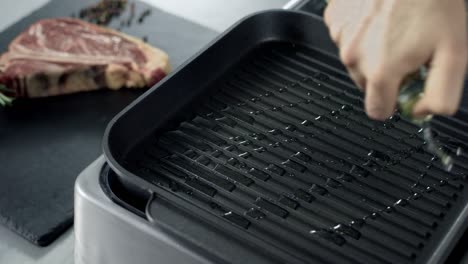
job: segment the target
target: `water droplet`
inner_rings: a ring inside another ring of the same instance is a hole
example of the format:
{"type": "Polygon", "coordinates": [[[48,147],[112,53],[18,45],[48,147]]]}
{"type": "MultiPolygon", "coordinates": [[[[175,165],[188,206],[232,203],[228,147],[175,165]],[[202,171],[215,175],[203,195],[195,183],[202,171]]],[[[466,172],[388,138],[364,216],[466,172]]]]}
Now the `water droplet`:
{"type": "Polygon", "coordinates": [[[461,156],[463,153],[463,149],[460,147],[458,147],[456,151],[456,155],[459,156],[461,156]]]}
{"type": "Polygon", "coordinates": [[[389,206],[385,208],[385,212],[390,213],[394,211],[394,208],[390,206],[389,206]]]}
{"type": "Polygon", "coordinates": [[[330,95],[326,95],[322,96],[323,101],[324,100],[326,100],[330,99],[330,95]]]}
{"type": "Polygon", "coordinates": [[[425,187],[427,188],[425,189],[427,193],[430,193],[434,191],[434,188],[430,186],[427,186],[429,187],[425,187]]]}
{"type": "Polygon", "coordinates": [[[267,92],[263,94],[265,95],[263,96],[268,97],[272,95],[272,93],[271,92],[267,92]]]}
{"type": "Polygon", "coordinates": [[[413,193],[413,199],[416,200],[420,198],[422,196],[421,193],[413,193]]]}
{"type": "Polygon", "coordinates": [[[282,93],[288,90],[285,88],[281,88],[277,91],[281,93],[282,93]]]}
{"type": "Polygon", "coordinates": [[[320,115],[316,117],[315,118],[316,121],[320,121],[323,120],[323,117],[320,115]]]}
{"type": "Polygon", "coordinates": [[[336,110],[333,110],[330,112],[331,116],[336,116],[340,114],[340,112],[336,110]]]}
{"type": "Polygon", "coordinates": [[[294,107],[298,105],[295,103],[291,103],[287,106],[292,107],[294,107]]]}
{"type": "Polygon", "coordinates": [[[440,180],[439,182],[439,186],[445,186],[449,183],[445,180],[440,180]]]}

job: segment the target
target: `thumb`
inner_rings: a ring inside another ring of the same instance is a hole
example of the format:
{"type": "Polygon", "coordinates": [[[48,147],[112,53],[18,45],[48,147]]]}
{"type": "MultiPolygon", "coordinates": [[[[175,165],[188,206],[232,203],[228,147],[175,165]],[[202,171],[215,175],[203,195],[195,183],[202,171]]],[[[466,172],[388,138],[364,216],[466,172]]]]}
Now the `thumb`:
{"type": "Polygon", "coordinates": [[[453,115],[458,109],[461,100],[467,60],[466,51],[465,47],[460,50],[446,49],[438,51],[434,55],[424,89],[424,96],[414,105],[413,114],[416,117],[423,117],[430,114],[449,115],[453,115]]]}

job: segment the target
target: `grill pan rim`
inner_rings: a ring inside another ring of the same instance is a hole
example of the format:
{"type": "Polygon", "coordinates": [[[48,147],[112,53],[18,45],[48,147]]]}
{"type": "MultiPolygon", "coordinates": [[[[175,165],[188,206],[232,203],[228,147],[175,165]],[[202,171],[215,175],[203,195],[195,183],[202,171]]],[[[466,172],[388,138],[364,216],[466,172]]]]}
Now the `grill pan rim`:
{"type": "MultiPolygon", "coordinates": [[[[103,142],[103,148],[106,160],[114,172],[124,181],[137,186],[149,186],[150,184],[139,176],[129,171],[119,162],[119,158],[115,156],[109,144],[110,137],[114,127],[118,124],[122,117],[123,117],[137,105],[143,101],[160,87],[165,85],[166,82],[168,82],[182,70],[190,65],[195,60],[224,38],[241,25],[258,16],[267,15],[274,13],[298,13],[305,16],[311,16],[311,15],[303,12],[279,10],[275,10],[271,11],[264,11],[253,14],[243,19],[234,25],[232,27],[216,38],[209,44],[171,74],[163,81],[150,89],[121,112],[117,116],[113,118],[106,129],[103,142]]],[[[427,260],[433,261],[437,259],[445,259],[448,253],[447,250],[438,250],[444,247],[440,244],[434,249],[438,254],[429,255],[427,260]]],[[[313,16],[317,19],[322,20],[317,16],[313,16]]],[[[444,237],[450,236],[448,232],[444,237]]]]}

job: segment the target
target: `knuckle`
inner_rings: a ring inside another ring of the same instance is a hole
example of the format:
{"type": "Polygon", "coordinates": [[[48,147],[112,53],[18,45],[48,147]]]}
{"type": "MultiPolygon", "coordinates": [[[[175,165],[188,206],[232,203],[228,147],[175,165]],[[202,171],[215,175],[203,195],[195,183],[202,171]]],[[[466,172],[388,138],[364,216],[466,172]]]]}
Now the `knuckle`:
{"type": "Polygon", "coordinates": [[[385,88],[387,86],[388,82],[387,73],[386,73],[384,68],[382,67],[378,67],[370,73],[368,77],[367,76],[368,82],[370,87],[373,87],[373,89],[381,90],[385,88]]]}
{"type": "Polygon", "coordinates": [[[353,50],[347,46],[346,46],[340,49],[340,57],[344,65],[349,68],[352,68],[356,66],[358,62],[358,55],[354,48],[353,50]]]}
{"type": "Polygon", "coordinates": [[[329,29],[330,36],[333,41],[334,41],[337,45],[339,40],[340,34],[340,30],[335,26],[330,26],[329,29]]]}

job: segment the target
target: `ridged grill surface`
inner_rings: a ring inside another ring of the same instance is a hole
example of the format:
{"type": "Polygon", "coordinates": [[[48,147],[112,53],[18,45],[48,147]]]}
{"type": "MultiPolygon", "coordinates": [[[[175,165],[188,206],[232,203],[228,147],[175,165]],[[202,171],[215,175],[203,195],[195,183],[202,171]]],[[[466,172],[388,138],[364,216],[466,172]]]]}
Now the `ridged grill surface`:
{"type": "MultiPolygon", "coordinates": [[[[140,176],[194,203],[213,216],[238,226],[238,231],[257,237],[274,246],[270,253],[273,259],[287,256],[290,263],[314,262],[411,263],[416,261],[458,198],[466,192],[467,155],[456,156],[456,167],[448,174],[433,156],[426,152],[419,128],[395,115],[386,122],[371,122],[363,111],[361,94],[353,85],[338,60],[314,49],[283,43],[270,43],[254,52],[229,75],[215,93],[195,110],[196,116],[191,120],[181,123],[178,129],[154,136],[154,143],[140,150],[142,158],[132,162],[133,171],[140,176]]],[[[455,134],[466,137],[466,123],[454,118],[434,122],[440,132],[436,135],[452,153],[459,147],[467,150],[466,145],[449,135],[455,134]]]]}

